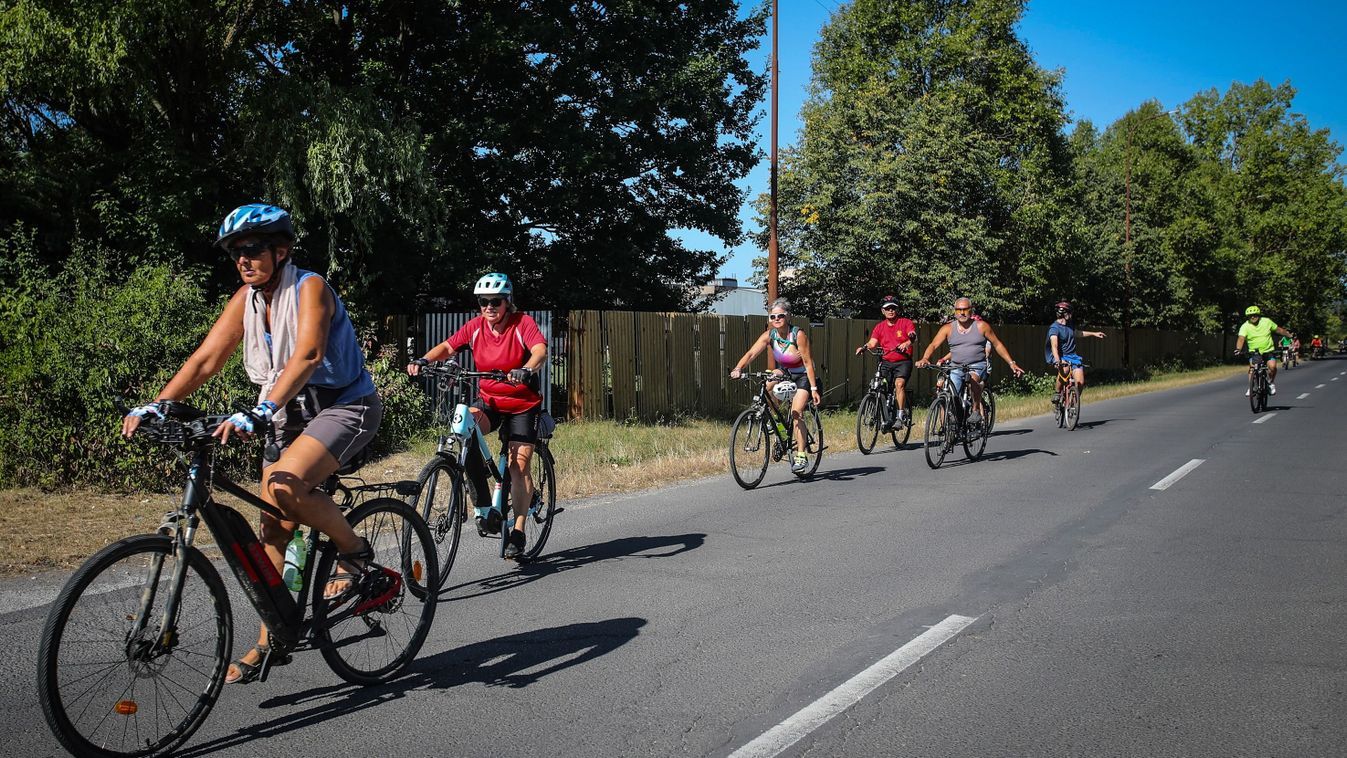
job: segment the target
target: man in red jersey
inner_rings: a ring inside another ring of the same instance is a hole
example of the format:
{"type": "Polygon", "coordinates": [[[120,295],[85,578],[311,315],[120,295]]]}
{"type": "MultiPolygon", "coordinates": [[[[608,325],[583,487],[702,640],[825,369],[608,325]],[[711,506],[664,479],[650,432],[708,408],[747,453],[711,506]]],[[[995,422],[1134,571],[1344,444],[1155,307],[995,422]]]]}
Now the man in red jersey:
{"type": "Polygon", "coordinates": [[[913,365],[912,356],[916,346],[916,326],[909,318],[898,316],[898,303],[895,295],[885,295],[879,304],[884,319],[876,324],[867,343],[855,350],[858,355],[865,350],[878,347],[884,350],[880,363],[880,371],[892,378],[898,411],[898,419],[886,419],[882,431],[889,431],[898,424],[906,421],[908,414],[905,392],[906,381],[910,378],[913,365]]]}

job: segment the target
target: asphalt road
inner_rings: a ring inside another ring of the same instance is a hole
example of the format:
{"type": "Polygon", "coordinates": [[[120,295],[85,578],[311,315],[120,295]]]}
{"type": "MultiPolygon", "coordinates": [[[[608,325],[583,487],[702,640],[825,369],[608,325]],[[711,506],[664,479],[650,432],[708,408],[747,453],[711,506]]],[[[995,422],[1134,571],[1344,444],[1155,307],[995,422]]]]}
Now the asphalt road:
{"type": "MultiPolygon", "coordinates": [[[[251,756],[370,755],[761,756],[1341,756],[1347,753],[1347,493],[1347,360],[1329,359],[1282,373],[1268,414],[1251,415],[1238,379],[1099,403],[1086,402],[1080,430],[1066,433],[1042,417],[1000,426],[982,461],[929,470],[918,449],[826,456],[816,480],[799,483],[779,464],[756,491],[742,492],[727,475],[653,492],[566,503],[543,562],[520,569],[495,558],[496,544],[468,535],[423,656],[393,684],[366,689],[342,683],[310,652],[263,683],[228,687],[212,715],[181,753],[251,756]],[[1161,491],[1151,487],[1194,459],[1203,461],[1161,491]]],[[[58,753],[35,701],[34,660],[45,594],[59,576],[0,584],[0,662],[9,684],[0,690],[1,754],[25,757],[58,753]]],[[[256,625],[241,597],[235,597],[236,645],[241,653],[256,625]]]]}

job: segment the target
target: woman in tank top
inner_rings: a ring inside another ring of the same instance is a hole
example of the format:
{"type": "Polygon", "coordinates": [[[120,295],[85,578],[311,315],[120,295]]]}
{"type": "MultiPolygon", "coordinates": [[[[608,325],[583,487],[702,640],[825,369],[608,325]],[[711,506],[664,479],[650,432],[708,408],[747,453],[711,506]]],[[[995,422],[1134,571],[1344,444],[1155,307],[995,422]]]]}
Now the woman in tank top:
{"type": "MultiPolygon", "coordinates": [[[[773,302],[769,310],[769,327],[756,341],[738,362],[730,374],[731,379],[738,379],[746,366],[770,346],[782,380],[794,382],[797,388],[791,404],[791,410],[797,452],[791,468],[796,472],[804,470],[807,461],[802,414],[811,396],[816,405],[821,402],[808,334],[789,323],[789,303],[785,298],[780,298],[773,302]]],[[[777,382],[768,382],[767,387],[770,398],[777,382]]]]}

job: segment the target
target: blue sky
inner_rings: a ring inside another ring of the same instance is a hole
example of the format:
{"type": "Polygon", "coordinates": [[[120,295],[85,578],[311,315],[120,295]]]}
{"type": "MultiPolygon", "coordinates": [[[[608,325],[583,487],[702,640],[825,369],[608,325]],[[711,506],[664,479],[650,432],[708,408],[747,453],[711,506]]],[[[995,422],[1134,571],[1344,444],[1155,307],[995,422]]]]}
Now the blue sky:
{"type": "MultiPolygon", "coordinates": [[[[1275,85],[1289,79],[1299,92],[1293,106],[1315,128],[1327,128],[1341,146],[1347,138],[1347,0],[1279,3],[1133,0],[1124,4],[1087,0],[1031,0],[1019,30],[1041,67],[1064,70],[1063,89],[1070,117],[1105,127],[1146,100],[1155,99],[1170,109],[1211,87],[1223,91],[1234,81],[1250,83],[1261,77],[1275,85]]],[[[779,143],[783,147],[797,142],[800,123],[798,116],[810,75],[810,55],[819,30],[841,4],[835,0],[780,0],[780,38],[781,58],[779,143]]],[[[752,272],[752,258],[764,254],[750,243],[736,248],[720,273],[746,280],[752,272]]],[[[767,190],[768,172],[766,159],[741,183],[754,196],[767,190]]],[[[765,71],[771,42],[768,37],[753,58],[754,65],[765,71]]],[[[764,156],[769,148],[769,121],[764,114],[759,131],[764,156]]],[[[687,234],[689,244],[719,246],[718,241],[700,234],[687,234]]],[[[746,229],[753,228],[750,208],[740,212],[746,229]]]]}

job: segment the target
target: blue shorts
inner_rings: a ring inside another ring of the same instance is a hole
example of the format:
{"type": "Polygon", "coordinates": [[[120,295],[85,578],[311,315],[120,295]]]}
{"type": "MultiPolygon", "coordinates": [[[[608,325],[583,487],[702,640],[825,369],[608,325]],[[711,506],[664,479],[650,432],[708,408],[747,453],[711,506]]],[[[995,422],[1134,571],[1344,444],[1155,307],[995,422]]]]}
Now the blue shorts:
{"type": "MultiPolygon", "coordinates": [[[[956,396],[962,391],[962,386],[965,370],[961,368],[954,368],[950,374],[950,380],[952,384],[952,389],[956,396]]],[[[969,365],[968,371],[976,375],[979,381],[983,380],[987,376],[990,367],[988,361],[980,361],[969,365]]]]}
{"type": "MultiPolygon", "coordinates": [[[[1070,365],[1076,368],[1081,368],[1084,362],[1083,358],[1077,354],[1073,353],[1061,355],[1061,361],[1070,365]]],[[[1053,363],[1050,359],[1047,363],[1049,365],[1053,365],[1053,363]]]]}

